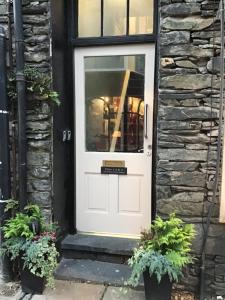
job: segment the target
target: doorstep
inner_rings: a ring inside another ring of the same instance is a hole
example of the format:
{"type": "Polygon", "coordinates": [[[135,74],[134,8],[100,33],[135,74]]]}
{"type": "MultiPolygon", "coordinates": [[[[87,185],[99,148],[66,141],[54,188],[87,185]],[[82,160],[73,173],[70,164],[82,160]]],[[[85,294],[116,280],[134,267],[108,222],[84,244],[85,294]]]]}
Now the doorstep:
{"type": "Polygon", "coordinates": [[[125,256],[132,256],[132,251],[137,245],[138,240],[136,239],[124,238],[116,237],[100,236],[84,234],[76,234],[74,235],[67,235],[61,243],[62,250],[66,250],[85,251],[91,253],[104,253],[125,256]]]}
{"type": "Polygon", "coordinates": [[[61,280],[89,282],[100,284],[112,285],[117,286],[123,286],[125,281],[129,278],[131,274],[131,270],[129,266],[124,264],[118,264],[91,260],[85,259],[67,259],[63,258],[60,263],[57,269],[56,268],[55,278],[61,280]]]}
{"type": "Polygon", "coordinates": [[[133,249],[137,246],[138,240],[136,239],[124,238],[116,237],[100,236],[84,234],[76,234],[74,235],[67,235],[61,243],[61,253],[63,258],[74,259],[87,259],[92,260],[103,261],[113,263],[126,264],[128,259],[131,257],[133,249]]]}

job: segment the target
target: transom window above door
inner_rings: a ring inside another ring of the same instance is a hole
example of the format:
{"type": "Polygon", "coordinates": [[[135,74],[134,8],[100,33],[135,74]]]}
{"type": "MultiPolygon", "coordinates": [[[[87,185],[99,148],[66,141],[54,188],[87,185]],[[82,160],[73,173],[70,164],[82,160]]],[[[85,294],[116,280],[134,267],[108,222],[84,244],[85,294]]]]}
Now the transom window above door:
{"type": "Polygon", "coordinates": [[[77,0],[77,5],[76,10],[77,20],[75,36],[75,39],[88,39],[93,38],[97,39],[112,38],[133,38],[139,36],[153,35],[155,30],[154,31],[155,0],[77,0]]]}

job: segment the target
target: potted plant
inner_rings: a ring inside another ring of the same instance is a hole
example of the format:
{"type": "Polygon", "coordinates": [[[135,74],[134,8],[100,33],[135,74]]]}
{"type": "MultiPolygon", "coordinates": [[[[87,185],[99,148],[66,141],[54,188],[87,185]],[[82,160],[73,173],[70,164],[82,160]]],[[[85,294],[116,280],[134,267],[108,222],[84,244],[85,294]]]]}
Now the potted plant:
{"type": "MultiPolygon", "coordinates": [[[[43,73],[37,68],[26,66],[25,65],[24,76],[25,74],[26,84],[26,91],[28,96],[32,96],[32,98],[37,100],[40,101],[47,101],[47,102],[56,104],[58,107],[61,103],[59,98],[59,94],[56,91],[52,89],[52,80],[51,75],[50,77],[48,73],[43,73]]],[[[8,79],[8,94],[9,98],[13,101],[16,100],[17,95],[16,84],[16,76],[14,72],[13,72],[9,74],[8,79]]]]}
{"type": "Polygon", "coordinates": [[[184,223],[181,219],[176,217],[175,214],[171,214],[168,220],[164,220],[158,216],[148,230],[143,231],[141,234],[141,239],[139,245],[134,251],[133,256],[129,259],[128,264],[132,267],[132,272],[127,284],[136,287],[140,280],[142,273],[144,278],[145,294],[147,300],[171,300],[172,283],[177,282],[182,274],[182,268],[193,261],[193,258],[190,253],[191,249],[191,241],[195,235],[195,231],[193,225],[184,223]]]}
{"type": "Polygon", "coordinates": [[[42,215],[40,209],[37,205],[31,205],[31,204],[25,207],[24,212],[18,212],[12,218],[8,220],[2,228],[4,239],[1,249],[1,254],[9,256],[11,260],[15,261],[16,260],[19,264],[21,282],[22,290],[26,293],[33,293],[42,294],[46,281],[47,286],[54,287],[54,282],[53,273],[57,265],[57,259],[59,255],[55,245],[56,237],[55,229],[53,224],[46,224],[42,215]]]}

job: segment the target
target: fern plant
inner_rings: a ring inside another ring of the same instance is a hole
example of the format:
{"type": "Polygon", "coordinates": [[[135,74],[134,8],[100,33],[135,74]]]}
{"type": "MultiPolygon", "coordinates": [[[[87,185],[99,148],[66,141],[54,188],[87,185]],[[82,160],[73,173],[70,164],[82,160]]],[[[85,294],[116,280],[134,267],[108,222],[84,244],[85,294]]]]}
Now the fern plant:
{"type": "MultiPolygon", "coordinates": [[[[54,103],[59,106],[60,104],[59,94],[56,91],[51,88],[52,84],[52,79],[49,75],[49,74],[41,72],[37,68],[26,66],[24,73],[26,81],[26,89],[27,93],[32,95],[37,99],[41,101],[49,101],[54,103]]],[[[8,95],[11,100],[15,100],[17,96],[16,85],[16,78],[15,73],[11,73],[9,76],[8,81],[8,95]]]]}
{"type": "Polygon", "coordinates": [[[132,273],[130,278],[126,283],[135,287],[138,285],[141,276],[143,272],[148,271],[151,276],[155,275],[159,283],[163,276],[167,274],[171,281],[178,281],[180,276],[182,275],[182,268],[193,261],[193,258],[190,253],[191,251],[191,242],[195,235],[195,231],[193,225],[184,223],[181,219],[176,217],[175,214],[171,214],[168,220],[164,220],[158,216],[150,227],[150,228],[141,233],[141,240],[139,246],[135,249],[133,255],[128,262],[132,269],[132,273]]]}

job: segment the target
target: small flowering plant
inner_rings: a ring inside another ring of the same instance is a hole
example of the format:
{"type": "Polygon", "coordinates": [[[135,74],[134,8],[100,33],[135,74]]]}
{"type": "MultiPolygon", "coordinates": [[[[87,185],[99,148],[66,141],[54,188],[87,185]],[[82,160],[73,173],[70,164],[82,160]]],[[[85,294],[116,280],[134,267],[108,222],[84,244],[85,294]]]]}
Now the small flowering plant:
{"type": "Polygon", "coordinates": [[[46,280],[47,286],[54,287],[54,281],[53,274],[56,268],[59,254],[56,248],[56,227],[52,224],[46,224],[42,215],[40,209],[37,205],[29,205],[25,208],[23,213],[18,213],[12,218],[8,220],[2,228],[5,240],[2,245],[0,254],[9,256],[11,260],[19,259],[21,270],[28,269],[33,274],[46,280]]]}

